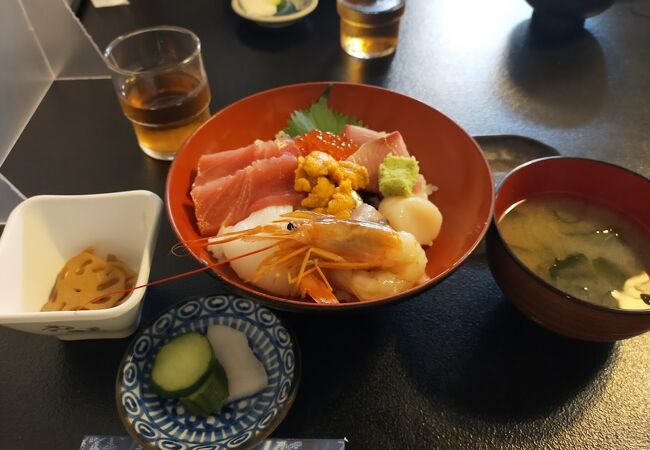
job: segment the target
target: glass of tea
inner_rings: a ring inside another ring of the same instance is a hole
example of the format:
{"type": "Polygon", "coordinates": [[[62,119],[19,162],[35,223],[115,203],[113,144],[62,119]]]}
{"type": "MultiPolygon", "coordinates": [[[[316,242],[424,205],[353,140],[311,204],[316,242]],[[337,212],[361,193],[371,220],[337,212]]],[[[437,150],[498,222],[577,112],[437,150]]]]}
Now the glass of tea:
{"type": "Polygon", "coordinates": [[[104,53],[106,62],[112,73],[112,78],[122,110],[133,125],[140,147],[148,155],[159,160],[172,160],[186,139],[210,116],[209,105],[211,96],[202,61],[200,40],[193,32],[179,27],[161,26],[137,30],[119,37],[109,44],[104,53]]]}
{"type": "Polygon", "coordinates": [[[340,36],[341,46],[346,53],[357,58],[368,59],[390,55],[395,51],[398,43],[400,18],[403,14],[405,6],[405,0],[337,0],[337,10],[340,17],[340,36]]]}

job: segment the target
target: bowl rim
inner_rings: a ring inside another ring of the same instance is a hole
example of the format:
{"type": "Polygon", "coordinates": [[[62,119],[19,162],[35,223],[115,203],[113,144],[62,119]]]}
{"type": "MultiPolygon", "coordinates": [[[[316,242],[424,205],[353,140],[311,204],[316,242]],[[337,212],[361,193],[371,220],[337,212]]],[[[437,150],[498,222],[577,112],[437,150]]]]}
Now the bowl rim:
{"type": "MultiPolygon", "coordinates": [[[[182,242],[182,238],[172,212],[170,193],[170,187],[172,176],[175,172],[178,155],[183,153],[194,136],[202,132],[203,128],[207,128],[209,122],[233,108],[256,97],[267,95],[280,91],[299,88],[336,86],[359,87],[383,92],[405,98],[410,101],[418,103],[432,110],[461,130],[473,145],[484,167],[489,178],[490,203],[485,222],[480,223],[481,230],[474,243],[451,265],[436,277],[428,280],[396,295],[369,300],[334,304],[323,304],[308,302],[296,299],[287,299],[252,287],[241,279],[241,285],[235,285],[213,270],[208,270],[211,274],[215,275],[232,289],[236,290],[238,294],[252,296],[273,309],[292,311],[298,310],[305,311],[337,311],[359,309],[383,305],[406,299],[418,294],[443,281],[456,271],[478,247],[488,231],[494,213],[496,194],[493,174],[486,156],[477,142],[466,130],[448,116],[429,104],[409,96],[384,87],[360,83],[340,81],[313,81],[278,86],[251,94],[225,106],[216,112],[189,137],[181,148],[172,162],[169,169],[165,188],[165,206],[169,222],[177,238],[182,242]]],[[[188,251],[201,265],[206,266],[215,263],[196,255],[190,250],[188,251]]]]}
{"type": "Polygon", "coordinates": [[[279,16],[260,16],[250,15],[245,12],[241,6],[240,0],[231,0],[231,6],[236,14],[245,19],[260,23],[269,24],[282,24],[292,22],[306,16],[315,10],[320,0],[308,0],[309,2],[305,7],[293,13],[279,16]]]}
{"type": "MultiPolygon", "coordinates": [[[[230,303],[239,298],[250,301],[257,307],[267,308],[267,305],[259,305],[253,300],[239,294],[226,293],[206,295],[196,295],[185,298],[178,302],[173,304],[161,311],[143,326],[139,327],[133,335],[121,358],[116,372],[114,393],[117,411],[120,421],[130,437],[144,448],[153,450],[156,448],[146,441],[127,424],[125,409],[120,397],[121,375],[127,362],[128,357],[132,355],[136,340],[161,317],[173,310],[181,307],[191,301],[205,301],[210,298],[220,296],[226,297],[230,303]]],[[[284,420],[293,406],[298,395],[302,379],[303,365],[301,348],[296,334],[292,326],[289,326],[288,321],[272,310],[270,311],[289,334],[294,352],[294,378],[291,390],[291,396],[286,400],[286,405],[283,409],[266,428],[263,433],[256,435],[252,442],[247,443],[245,449],[255,445],[267,438],[284,420]]]]}
{"type": "MultiPolygon", "coordinates": [[[[498,220],[495,209],[492,216],[491,226],[493,226],[499,239],[506,251],[515,262],[520,267],[529,275],[540,284],[554,293],[561,296],[574,303],[580,306],[584,306],[598,311],[626,315],[650,315],[650,308],[646,309],[632,309],[614,308],[596,304],[573,296],[552,285],[525,265],[519,258],[511,248],[502,235],[498,225],[498,220]]],[[[506,180],[516,173],[527,169],[528,166],[544,163],[549,160],[571,160],[610,166],[616,170],[620,170],[637,177],[650,184],[650,179],[634,171],[610,162],[598,160],[590,158],[559,155],[540,158],[528,161],[516,167],[506,174],[499,184],[496,191],[495,200],[497,199],[506,180]]],[[[512,203],[506,210],[512,207],[512,203]]]]}
{"type": "MultiPolygon", "coordinates": [[[[20,203],[9,215],[3,233],[3,237],[10,225],[23,210],[29,207],[34,203],[83,200],[90,199],[102,200],[107,199],[117,199],[127,197],[142,197],[142,201],[153,201],[154,216],[146,235],[144,248],[140,258],[137,281],[147,282],[150,274],[155,246],[155,238],[159,229],[163,206],[163,201],[156,193],[146,190],[130,190],[125,191],[91,194],[67,195],[55,195],[51,194],[32,196],[20,203]]],[[[128,312],[138,305],[145,295],[146,286],[132,291],[120,304],[110,308],[91,310],[61,311],[37,311],[0,313],[0,325],[40,323],[44,321],[52,323],[75,321],[87,321],[111,319],[119,317],[128,312]]],[[[0,238],[0,249],[3,245],[0,238]]]]}

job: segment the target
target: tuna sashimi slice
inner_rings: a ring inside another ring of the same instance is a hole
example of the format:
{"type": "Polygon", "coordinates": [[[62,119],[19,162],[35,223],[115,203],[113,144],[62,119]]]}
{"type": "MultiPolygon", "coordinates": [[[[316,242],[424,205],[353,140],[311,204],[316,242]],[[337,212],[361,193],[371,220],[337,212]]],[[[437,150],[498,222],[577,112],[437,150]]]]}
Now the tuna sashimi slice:
{"type": "Polygon", "coordinates": [[[295,192],[293,188],[294,178],[294,172],[297,166],[297,157],[291,154],[285,154],[281,156],[258,160],[231,175],[219,178],[194,187],[191,192],[195,207],[195,213],[200,233],[204,236],[211,236],[216,235],[222,226],[230,226],[244,219],[256,210],[269,206],[290,205],[298,207],[305,194],[295,192]]]}
{"type": "Polygon", "coordinates": [[[387,133],[375,131],[364,127],[348,124],[344,125],[343,133],[351,142],[357,146],[361,146],[367,142],[387,135],[385,134],[387,133]]]}
{"type": "Polygon", "coordinates": [[[237,171],[244,168],[257,160],[279,156],[285,153],[299,154],[299,149],[291,138],[275,141],[258,141],[248,146],[232,150],[202,155],[198,161],[197,174],[192,187],[199,186],[219,178],[233,174],[237,171]]]}
{"type": "Polygon", "coordinates": [[[348,157],[347,160],[366,167],[368,171],[369,179],[369,184],[365,190],[372,192],[379,192],[378,178],[380,165],[388,154],[393,154],[399,156],[410,156],[408,152],[402,136],[397,130],[385,136],[380,137],[365,143],[353,154],[348,157]]]}

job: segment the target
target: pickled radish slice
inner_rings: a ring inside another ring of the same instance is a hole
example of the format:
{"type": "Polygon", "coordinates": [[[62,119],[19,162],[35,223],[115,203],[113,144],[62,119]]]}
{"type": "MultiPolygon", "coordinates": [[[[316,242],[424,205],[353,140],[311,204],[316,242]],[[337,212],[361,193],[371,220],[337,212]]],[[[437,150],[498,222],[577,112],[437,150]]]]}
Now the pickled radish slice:
{"type": "Polygon", "coordinates": [[[245,334],[233,328],[223,325],[213,325],[208,328],[207,336],[212,346],[215,356],[224,368],[228,380],[229,396],[225,402],[232,402],[253,395],[267,387],[268,379],[264,367],[252,352],[245,334]]]}

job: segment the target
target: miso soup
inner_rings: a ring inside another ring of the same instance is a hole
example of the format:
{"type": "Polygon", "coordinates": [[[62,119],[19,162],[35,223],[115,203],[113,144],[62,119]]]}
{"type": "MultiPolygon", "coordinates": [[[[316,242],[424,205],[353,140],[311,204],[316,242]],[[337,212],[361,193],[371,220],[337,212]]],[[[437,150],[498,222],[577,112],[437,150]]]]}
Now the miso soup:
{"type": "Polygon", "coordinates": [[[545,194],[528,199],[511,207],[499,221],[498,226],[502,236],[519,259],[531,270],[557,288],[575,297],[606,307],[630,309],[650,309],[650,238],[640,226],[612,210],[579,198],[558,194],[545,194]]]}

